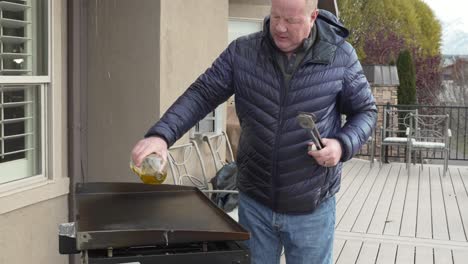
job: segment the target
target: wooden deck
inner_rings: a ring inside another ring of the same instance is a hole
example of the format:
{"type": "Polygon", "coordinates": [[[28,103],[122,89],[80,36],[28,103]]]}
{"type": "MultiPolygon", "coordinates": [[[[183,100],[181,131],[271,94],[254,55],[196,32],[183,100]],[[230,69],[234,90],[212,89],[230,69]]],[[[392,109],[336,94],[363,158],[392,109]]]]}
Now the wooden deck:
{"type": "MultiPolygon", "coordinates": [[[[398,163],[384,164],[381,168],[377,162],[371,169],[368,161],[354,159],[344,164],[341,189],[336,196],[337,203],[335,241],[334,250],[334,264],[468,264],[468,167],[456,166],[450,166],[446,176],[442,178],[442,165],[425,165],[422,171],[420,165],[412,165],[409,174],[404,164],[398,163]]],[[[284,255],[280,263],[285,263],[284,255]]]]}
{"type": "Polygon", "coordinates": [[[378,263],[431,264],[451,263],[460,264],[468,263],[468,244],[467,240],[468,222],[468,167],[462,167],[450,166],[448,174],[443,178],[442,173],[442,165],[425,165],[423,171],[419,165],[412,165],[409,174],[404,164],[396,163],[386,164],[380,167],[378,163],[370,169],[369,162],[355,159],[345,164],[343,171],[341,189],[337,196],[336,235],[334,253],[335,264],[351,263],[356,264],[378,263]]]}

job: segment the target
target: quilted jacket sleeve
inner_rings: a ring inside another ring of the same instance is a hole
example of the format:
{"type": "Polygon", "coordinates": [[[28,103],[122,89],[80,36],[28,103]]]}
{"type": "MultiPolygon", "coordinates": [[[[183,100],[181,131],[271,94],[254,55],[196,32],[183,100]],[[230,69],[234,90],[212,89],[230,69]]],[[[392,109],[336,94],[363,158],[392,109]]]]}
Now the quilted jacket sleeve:
{"type": "Polygon", "coordinates": [[[349,57],[343,80],[343,89],[339,99],[339,105],[341,113],[347,115],[347,121],[336,137],[341,143],[343,151],[341,161],[346,161],[352,158],[366,142],[371,134],[377,119],[377,110],[373,96],[368,82],[363,72],[362,67],[357,57],[355,50],[352,50],[349,57]]]}
{"type": "Polygon", "coordinates": [[[220,104],[225,101],[233,94],[232,81],[232,60],[235,47],[235,40],[214,62],[211,67],[206,70],[176,101],[164,114],[158,122],[150,128],[144,137],[155,136],[159,136],[165,139],[170,147],[191,128],[213,110],[220,104]]]}

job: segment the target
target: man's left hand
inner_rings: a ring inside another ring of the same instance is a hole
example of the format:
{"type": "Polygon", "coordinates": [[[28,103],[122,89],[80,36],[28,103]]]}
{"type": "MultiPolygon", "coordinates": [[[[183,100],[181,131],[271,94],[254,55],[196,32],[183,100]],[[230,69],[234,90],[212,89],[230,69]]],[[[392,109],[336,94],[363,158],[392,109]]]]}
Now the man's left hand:
{"type": "MultiPolygon", "coordinates": [[[[312,156],[317,162],[319,164],[325,167],[331,167],[336,166],[341,158],[342,152],[341,144],[340,144],[338,140],[334,139],[322,138],[322,141],[325,147],[323,149],[319,150],[313,150],[308,152],[308,155],[312,156]]],[[[308,144],[310,145],[314,145],[312,142],[308,144]]]]}

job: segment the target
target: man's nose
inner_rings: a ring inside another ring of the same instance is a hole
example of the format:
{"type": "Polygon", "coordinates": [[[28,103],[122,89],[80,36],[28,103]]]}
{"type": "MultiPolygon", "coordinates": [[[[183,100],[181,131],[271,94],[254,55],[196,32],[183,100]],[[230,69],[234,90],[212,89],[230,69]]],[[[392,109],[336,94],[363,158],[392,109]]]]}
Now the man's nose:
{"type": "Polygon", "coordinates": [[[276,28],[277,32],[283,33],[287,31],[287,28],[281,20],[276,24],[276,28]]]}

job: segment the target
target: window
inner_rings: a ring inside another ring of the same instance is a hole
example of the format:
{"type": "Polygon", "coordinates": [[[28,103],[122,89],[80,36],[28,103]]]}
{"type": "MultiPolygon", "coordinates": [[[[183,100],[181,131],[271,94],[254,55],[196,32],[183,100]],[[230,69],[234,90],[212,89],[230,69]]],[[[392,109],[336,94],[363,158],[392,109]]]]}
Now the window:
{"type": "MultiPolygon", "coordinates": [[[[209,114],[197,124],[194,127],[191,132],[191,136],[192,138],[202,134],[211,133],[220,133],[222,121],[225,115],[225,104],[223,104],[219,106],[218,105],[217,109],[209,114]]],[[[230,18],[228,24],[228,41],[229,43],[241,36],[257,32],[262,30],[262,20],[258,19],[250,19],[234,18],[230,18]]]]}
{"type": "Polygon", "coordinates": [[[49,63],[49,41],[48,0],[6,0],[0,2],[0,185],[33,176],[45,177],[45,122],[46,96],[50,81],[48,74],[49,63]]]}
{"type": "Polygon", "coordinates": [[[198,136],[196,135],[201,135],[209,133],[219,133],[221,132],[222,116],[224,116],[224,104],[223,104],[219,106],[214,111],[210,113],[203,119],[198,123],[196,124],[192,130],[191,137],[193,138],[198,136]]]}
{"type": "Polygon", "coordinates": [[[229,43],[238,38],[242,36],[257,32],[262,30],[263,22],[263,20],[259,19],[234,18],[230,18],[229,20],[228,31],[228,38],[229,43]]]}

